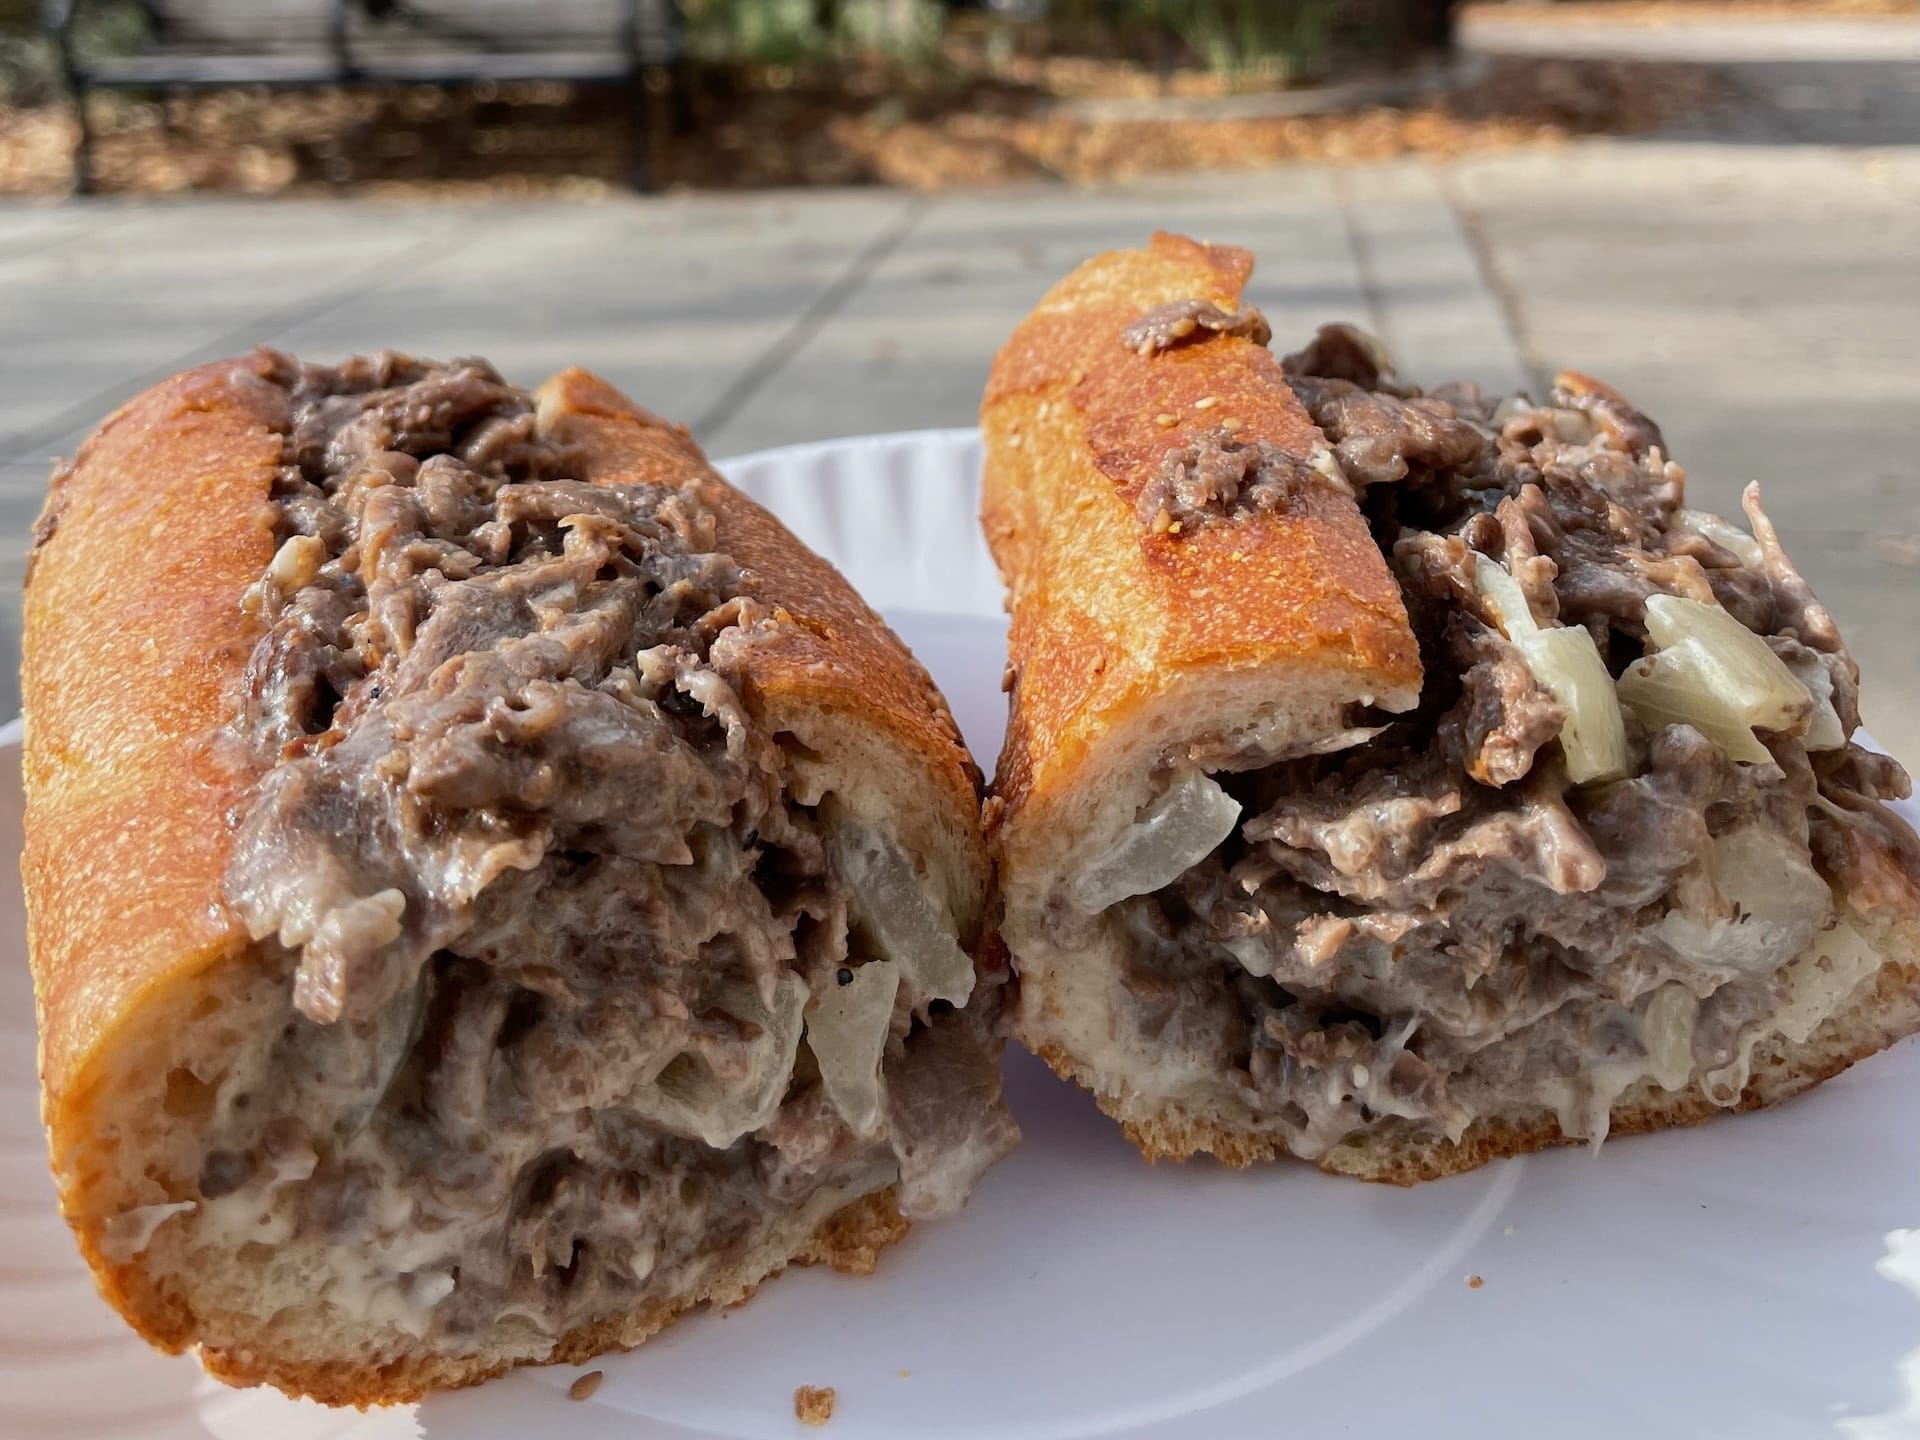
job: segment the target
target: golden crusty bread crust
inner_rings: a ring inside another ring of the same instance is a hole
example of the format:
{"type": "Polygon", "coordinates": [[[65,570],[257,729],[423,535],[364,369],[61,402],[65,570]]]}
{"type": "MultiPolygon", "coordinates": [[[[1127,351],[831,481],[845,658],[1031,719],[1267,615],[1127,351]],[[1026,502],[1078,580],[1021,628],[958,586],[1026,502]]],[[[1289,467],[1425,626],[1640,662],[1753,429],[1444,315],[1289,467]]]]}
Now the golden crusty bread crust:
{"type": "MultiPolygon", "coordinates": [[[[216,734],[238,711],[242,675],[258,633],[240,603],[273,554],[272,482],[289,408],[266,355],[204,365],[144,392],[105,422],[54,480],[30,564],[24,643],[26,842],[22,865],[41,1044],[42,1105],[63,1206],[102,1293],[153,1344],[176,1351],[210,1338],[177,1281],[106,1244],[106,1220],[123,1204],[176,1198],[166,1177],[122,1173],[127,1157],[98,1138],[134,1089],[162,1090],[170,1037],[212,981],[253,964],[247,937],[222,900],[233,811],[257,776],[216,734]]],[[[903,837],[944,888],[965,936],[980,933],[987,864],[978,828],[977,776],[944,704],[922,668],[837,572],[711,471],[693,441],[584,371],[565,371],[538,393],[540,420],[580,446],[586,479],[696,485],[719,512],[721,545],[761,578],[758,596],[793,621],[749,649],[744,700],[770,730],[798,732],[816,768],[864,763],[867,805],[901,804],[903,837]]],[[[422,1355],[382,1365],[320,1362],[276,1352],[273,1336],[232,1337],[205,1348],[214,1373],[354,1404],[409,1398],[429,1386],[486,1379],[507,1361],[422,1355]]],[[[561,1340],[560,1360],[643,1339],[685,1307],[713,1298],[729,1304],[791,1259],[866,1257],[905,1229],[890,1198],[865,1197],[825,1220],[799,1250],[751,1257],[659,1313],[588,1326],[561,1340]]]]}
{"type": "Polygon", "coordinates": [[[1194,297],[1236,310],[1252,267],[1247,252],[1158,233],[1147,250],[1112,252],[1088,262],[1050,290],[994,360],[981,414],[987,457],[982,513],[988,540],[1009,590],[1013,706],[989,815],[990,828],[1011,824],[1024,807],[1078,783],[1085,751],[1104,731],[1151,704],[1175,679],[1192,670],[1306,665],[1347,671],[1358,687],[1383,695],[1417,695],[1421,668],[1399,591],[1353,500],[1316,486],[1299,513],[1273,513],[1184,533],[1155,533],[1135,516],[1135,501],[1168,450],[1223,422],[1302,454],[1325,444],[1265,347],[1225,335],[1149,357],[1125,349],[1120,334],[1149,308],[1194,297]]]}
{"type": "Polygon", "coordinates": [[[23,776],[28,805],[23,870],[40,1035],[43,1116],[59,1141],[96,1059],[108,1051],[147,988],[184,978],[235,947],[244,936],[218,899],[231,839],[225,813],[251,777],[226,771],[207,739],[232,713],[235,685],[257,636],[240,611],[240,594],[264,571],[274,545],[268,487],[279,460],[285,397],[265,380],[265,361],[252,358],[202,366],[153,387],[106,420],[56,478],[37,529],[25,599],[23,655],[23,776]]]}

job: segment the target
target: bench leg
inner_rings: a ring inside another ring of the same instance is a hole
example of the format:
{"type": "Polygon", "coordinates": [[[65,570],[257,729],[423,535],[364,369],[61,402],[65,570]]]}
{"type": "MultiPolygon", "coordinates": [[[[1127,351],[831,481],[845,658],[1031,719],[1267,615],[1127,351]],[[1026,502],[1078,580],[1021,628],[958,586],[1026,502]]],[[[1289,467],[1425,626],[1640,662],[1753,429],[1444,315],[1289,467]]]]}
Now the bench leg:
{"type": "Polygon", "coordinates": [[[653,145],[656,130],[652,123],[654,107],[654,89],[649,68],[643,66],[633,69],[627,84],[628,134],[631,151],[628,181],[635,193],[650,193],[654,187],[653,145]]]}
{"type": "Polygon", "coordinates": [[[72,156],[73,180],[73,194],[86,195],[93,192],[92,162],[94,139],[88,113],[87,92],[83,85],[73,83],[71,90],[76,117],[78,134],[72,156]]]}

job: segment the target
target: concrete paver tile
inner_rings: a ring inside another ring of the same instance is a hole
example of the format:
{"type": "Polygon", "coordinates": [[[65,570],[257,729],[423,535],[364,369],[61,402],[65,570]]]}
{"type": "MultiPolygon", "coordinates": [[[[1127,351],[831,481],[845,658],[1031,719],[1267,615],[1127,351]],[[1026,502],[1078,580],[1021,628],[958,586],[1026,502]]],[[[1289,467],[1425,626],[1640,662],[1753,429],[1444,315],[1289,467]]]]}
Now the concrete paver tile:
{"type": "Polygon", "coordinates": [[[729,453],[843,434],[973,423],[992,357],[1015,325],[1050,286],[1080,262],[1105,249],[1142,245],[1156,228],[1176,229],[1210,241],[1248,246],[1259,258],[1250,294],[1268,315],[1280,347],[1303,343],[1316,323],[1339,317],[1374,323],[1325,172],[1306,169],[1267,176],[1205,176],[1088,191],[1026,190],[942,199],[796,358],[712,438],[717,449],[729,453]]]}

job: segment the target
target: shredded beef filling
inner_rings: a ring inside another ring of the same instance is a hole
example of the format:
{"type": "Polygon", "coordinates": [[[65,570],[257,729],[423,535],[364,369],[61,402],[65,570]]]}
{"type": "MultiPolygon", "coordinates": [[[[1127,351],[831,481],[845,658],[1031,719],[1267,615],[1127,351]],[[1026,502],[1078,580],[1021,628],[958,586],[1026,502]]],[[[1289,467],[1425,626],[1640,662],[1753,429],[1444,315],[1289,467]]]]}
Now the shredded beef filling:
{"type": "Polygon", "coordinates": [[[1230,313],[1212,302],[1195,298],[1170,302],[1149,310],[1122,332],[1121,343],[1128,350],[1144,356],[1161,352],[1190,341],[1223,334],[1246,337],[1263,346],[1269,342],[1272,333],[1258,309],[1245,305],[1230,313]]]}
{"type": "MultiPolygon", "coordinates": [[[[1210,1058],[1296,1152],[1317,1157],[1348,1138],[1388,1124],[1459,1135],[1475,1115],[1520,1102],[1553,1105],[1567,1133],[1600,1140],[1619,1090],[1652,1073],[1671,1089],[1696,1076],[1718,1104],[1738,1098],[1751,1046],[1792,988],[1791,964],[1832,921],[1831,884],[1859,910],[1920,908],[1920,841],[1882,802],[1909,792],[1900,767],[1853,745],[1810,755],[1799,736],[1763,734],[1772,764],[1739,763],[1684,724],[1649,731],[1629,714],[1630,778],[1577,788],[1567,782],[1557,740],[1567,717],[1476,594],[1474,552],[1503,563],[1542,620],[1587,627],[1614,677],[1647,649],[1646,599],[1659,593],[1718,603],[1766,641],[1813,693],[1829,696],[1848,737],[1857,725],[1857,672],[1827,614],[1791,566],[1757,504],[1748,504],[1759,559],[1745,559],[1682,520],[1683,473],[1664,456],[1659,429],[1612,393],[1569,376],[1541,403],[1452,385],[1426,395],[1391,378],[1381,348],[1351,327],[1332,326],[1281,366],[1329,442],[1399,580],[1427,675],[1415,713],[1354,716],[1356,744],[1295,758],[1236,755],[1216,778],[1242,806],[1243,822],[1226,843],[1164,891],[1123,901],[1112,912],[1133,941],[1126,981],[1141,1034],[1210,1058]]],[[[1242,483],[1234,473],[1225,486],[1189,479],[1201,502],[1242,483]]]]}
{"type": "Polygon", "coordinates": [[[944,1209],[1011,1141],[976,1007],[937,1015],[902,983],[882,1061],[888,1102],[878,1133],[856,1135],[828,1100],[803,1032],[803,1006],[873,960],[829,860],[826,817],[786,794],[783,751],[741,705],[740,678],[751,648],[781,622],[754,600],[752,578],[716,547],[715,517],[699,487],[586,484],[567,448],[540,432],[531,398],[476,360],[441,365],[384,354],[329,370],[276,361],[286,408],[286,461],[274,485],[279,550],[249,601],[263,623],[236,732],[264,773],[238,820],[227,901],[286,975],[292,1005],[283,1027],[238,1064],[201,1180],[202,1201],[267,1239],[318,1238],[340,1258],[333,1303],[452,1341],[508,1323],[551,1337],[588,1317],[688,1287],[701,1267],[744,1252],[795,1206],[848,1199],[897,1181],[908,1212],[944,1209]],[[928,1100],[958,1074],[954,1105],[928,1100]]]}
{"type": "Polygon", "coordinates": [[[1265,441],[1242,438],[1224,427],[1214,427],[1167,451],[1157,474],[1143,487],[1135,506],[1140,522],[1156,534],[1177,532],[1208,521],[1295,509],[1308,487],[1329,485],[1328,475],[1297,455],[1265,441]]]}

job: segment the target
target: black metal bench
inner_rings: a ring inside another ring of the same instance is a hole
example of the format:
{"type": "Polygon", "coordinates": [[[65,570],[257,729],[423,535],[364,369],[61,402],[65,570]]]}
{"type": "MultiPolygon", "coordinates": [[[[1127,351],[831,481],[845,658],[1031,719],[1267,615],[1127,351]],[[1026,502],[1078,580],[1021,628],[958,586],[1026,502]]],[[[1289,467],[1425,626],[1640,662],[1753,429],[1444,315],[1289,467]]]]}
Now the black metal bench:
{"type": "Polygon", "coordinates": [[[80,55],[73,36],[83,0],[42,0],[44,24],[54,39],[79,121],[73,160],[75,189],[90,189],[93,135],[85,101],[90,90],[176,90],[245,87],[289,89],[335,86],[450,85],[478,82],[554,81],[623,88],[635,159],[631,183],[644,191],[650,184],[649,92],[660,90],[682,58],[681,27],[676,0],[311,0],[140,0],[149,35],[136,53],[95,58],[80,55]]]}

